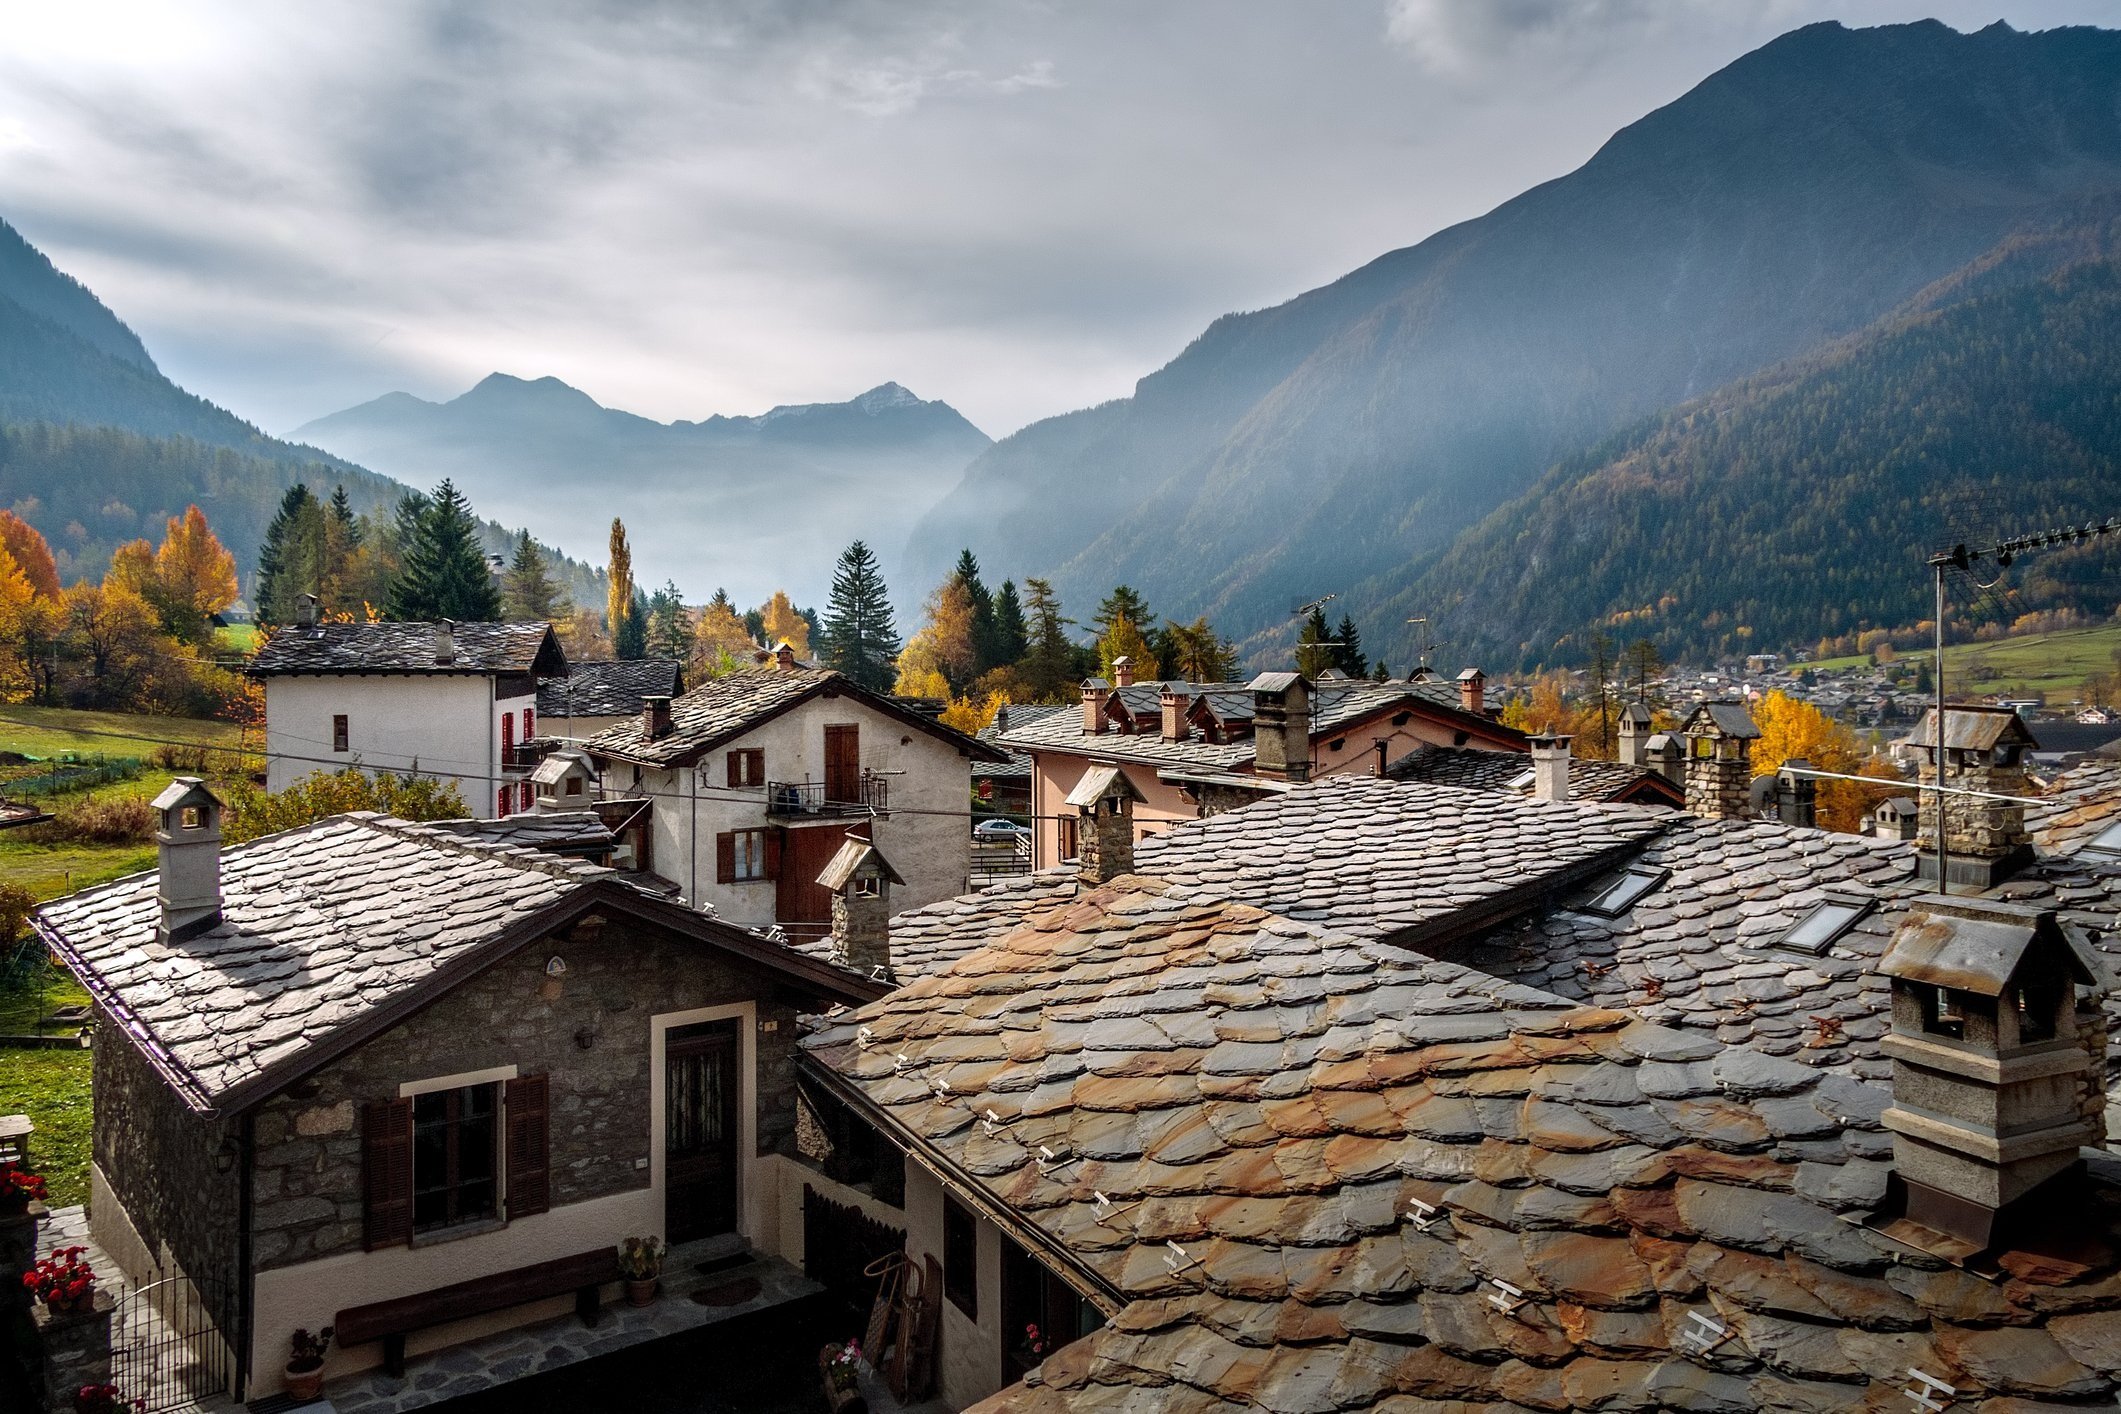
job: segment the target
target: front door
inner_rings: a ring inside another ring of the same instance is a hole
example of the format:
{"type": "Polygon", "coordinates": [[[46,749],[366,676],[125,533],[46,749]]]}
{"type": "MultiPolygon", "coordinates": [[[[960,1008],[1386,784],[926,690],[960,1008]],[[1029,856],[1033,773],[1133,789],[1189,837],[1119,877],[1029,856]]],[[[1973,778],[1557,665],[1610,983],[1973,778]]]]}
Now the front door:
{"type": "Polygon", "coordinates": [[[824,727],[825,761],[825,797],[827,801],[848,804],[860,803],[859,729],[857,724],[831,724],[824,727]]]}
{"type": "Polygon", "coordinates": [[[739,1139],[739,1022],[727,1019],[672,1029],[666,1035],[665,1138],[666,1238],[671,1244],[733,1231],[737,1225],[739,1139]]]}

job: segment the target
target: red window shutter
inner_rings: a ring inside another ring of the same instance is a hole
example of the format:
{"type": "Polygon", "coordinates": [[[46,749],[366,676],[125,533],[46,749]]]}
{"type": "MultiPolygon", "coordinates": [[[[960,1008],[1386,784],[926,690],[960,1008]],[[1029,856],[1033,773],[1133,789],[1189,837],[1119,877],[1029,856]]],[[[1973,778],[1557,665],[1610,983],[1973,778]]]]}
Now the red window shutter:
{"type": "Polygon", "coordinates": [[[742,772],[742,752],[732,751],[726,754],[726,783],[728,787],[735,788],[743,785],[742,772]]]}
{"type": "Polygon", "coordinates": [[[503,784],[497,789],[496,804],[496,817],[507,817],[511,812],[511,791],[509,785],[503,784]]]}
{"type": "Polygon", "coordinates": [[[525,781],[518,785],[518,810],[527,812],[532,809],[534,802],[532,783],[525,781]]]}
{"type": "Polygon", "coordinates": [[[507,1080],[504,1095],[506,1133],[505,1178],[507,1197],[506,1209],[509,1220],[547,1211],[550,1207],[549,1104],[548,1075],[538,1074],[507,1080]]]}
{"type": "Polygon", "coordinates": [[[783,834],[780,830],[763,831],[765,839],[765,878],[777,880],[780,876],[783,834]]]}
{"type": "Polygon", "coordinates": [[[515,717],[513,712],[503,713],[501,720],[501,730],[502,749],[504,762],[508,760],[513,750],[515,717]]]}
{"type": "Polygon", "coordinates": [[[730,884],[735,882],[735,838],[733,832],[722,832],[716,836],[717,862],[717,879],[719,883],[730,884]]]}
{"type": "Polygon", "coordinates": [[[527,742],[535,738],[535,708],[526,706],[522,711],[523,729],[523,738],[527,742]]]}
{"type": "Polygon", "coordinates": [[[408,1244],[412,1234],[413,1185],[412,1140],[412,1102],[408,1098],[363,1105],[363,1136],[364,1250],[370,1250],[408,1244]]]}

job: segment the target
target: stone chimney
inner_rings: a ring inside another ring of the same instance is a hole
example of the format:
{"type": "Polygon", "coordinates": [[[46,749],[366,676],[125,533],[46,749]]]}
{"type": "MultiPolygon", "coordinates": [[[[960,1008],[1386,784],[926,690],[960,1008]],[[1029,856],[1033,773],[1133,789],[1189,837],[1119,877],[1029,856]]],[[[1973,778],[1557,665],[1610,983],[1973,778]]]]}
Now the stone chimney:
{"type": "Polygon", "coordinates": [[[320,601],[317,595],[304,593],[297,595],[295,603],[295,623],[301,627],[314,627],[320,620],[320,601]]]}
{"type": "Polygon", "coordinates": [[[1298,782],[1309,780],[1311,723],[1310,684],[1301,674],[1289,672],[1259,674],[1248,686],[1254,701],[1255,774],[1298,782]]]}
{"type": "MultiPolygon", "coordinates": [[[[2024,806],[2018,802],[1921,792],[1918,877],[1936,880],[1935,848],[1940,807],[1945,821],[1949,881],[1988,889],[2030,862],[2033,853],[2024,818],[2024,806]]],[[[1943,785],[1954,790],[1988,792],[2022,797],[2029,794],[2024,757],[2038,745],[2018,712],[2006,707],[1948,706],[1943,751],[1943,785]]],[[[1927,786],[1938,781],[1934,707],[1908,742],[1920,752],[1919,782],[1927,786]]]]}
{"type": "Polygon", "coordinates": [[[1570,795],[1571,736],[1542,734],[1529,737],[1534,776],[1533,797],[1538,800],[1568,802],[1570,795]]]}
{"type": "Polygon", "coordinates": [[[434,625],[434,660],[437,665],[448,665],[454,663],[455,657],[454,622],[443,618],[434,625]]]}
{"type": "Polygon", "coordinates": [[[1671,733],[1655,733],[1644,744],[1645,765],[1655,770],[1671,784],[1683,790],[1685,785],[1685,748],[1680,738],[1671,733]]]}
{"type": "Polygon", "coordinates": [[[1113,659],[1114,684],[1119,688],[1127,688],[1134,684],[1134,664],[1130,656],[1123,655],[1113,659]]]}
{"type": "Polygon", "coordinates": [[[651,742],[669,734],[672,728],[671,698],[664,694],[643,694],[642,731],[651,742]]]}
{"type": "Polygon", "coordinates": [[[1104,710],[1110,695],[1111,687],[1104,679],[1094,677],[1084,680],[1081,686],[1083,717],[1082,728],[1085,734],[1102,734],[1108,729],[1104,710]]]}
{"type": "Polygon", "coordinates": [[[1189,712],[1191,697],[1181,688],[1166,685],[1160,693],[1159,701],[1162,739],[1169,742],[1183,742],[1190,734],[1189,712]]]}
{"type": "Polygon", "coordinates": [[[833,961],[864,974],[892,977],[892,965],[889,930],[891,886],[905,883],[902,878],[869,838],[849,835],[815,882],[831,892],[831,940],[833,961]]]}
{"type": "Polygon", "coordinates": [[[1092,766],[1066,798],[1066,804],[1078,811],[1079,877],[1099,885],[1134,870],[1133,806],[1145,799],[1137,786],[1116,765],[1092,766]]]}
{"type": "Polygon", "coordinates": [[[1784,825],[1816,829],[1816,805],[1817,783],[1812,777],[1797,773],[1812,770],[1810,761],[1803,758],[1789,758],[1776,775],[1777,816],[1784,825]]]}
{"type": "Polygon", "coordinates": [[[791,643],[784,639],[775,649],[774,659],[779,671],[793,671],[797,666],[797,659],[791,643]]]}
{"type": "Polygon", "coordinates": [[[1894,1193],[1904,1194],[1905,1221],[1977,1251],[2007,1240],[2018,1216],[2041,1205],[2033,1195],[2080,1172],[2079,1148],[2104,1145],[2104,1018],[2098,1007],[2106,973],[2064,929],[2055,912],[1984,900],[1930,896],[1916,901],[1877,966],[1890,986],[1892,1030],[1880,1043],[1892,1063],[1892,1103],[1881,1119],[1894,1136],[1894,1193]],[[2078,1001],[2080,984],[2092,992],[2088,1011],[2078,1001]]]}
{"type": "Polygon", "coordinates": [[[1484,698],[1485,674],[1476,667],[1468,667],[1458,675],[1457,680],[1463,710],[1472,715],[1485,715],[1485,702],[1484,698]]]}
{"type": "Polygon", "coordinates": [[[177,943],[217,926],[223,918],[219,868],[221,802],[198,777],[180,776],[151,802],[156,819],[159,917],[157,935],[164,942],[177,943]]]}
{"type": "Polygon", "coordinates": [[[1681,728],[1686,750],[1684,785],[1687,811],[1708,819],[1742,819],[1748,814],[1752,744],[1761,734],[1743,703],[1722,701],[1698,704],[1681,728]]]}
{"type": "Polygon", "coordinates": [[[1621,764],[1638,768],[1653,765],[1647,758],[1647,744],[1653,733],[1653,721],[1651,711],[1641,701],[1627,703],[1621,711],[1618,727],[1617,758],[1621,764]]]}

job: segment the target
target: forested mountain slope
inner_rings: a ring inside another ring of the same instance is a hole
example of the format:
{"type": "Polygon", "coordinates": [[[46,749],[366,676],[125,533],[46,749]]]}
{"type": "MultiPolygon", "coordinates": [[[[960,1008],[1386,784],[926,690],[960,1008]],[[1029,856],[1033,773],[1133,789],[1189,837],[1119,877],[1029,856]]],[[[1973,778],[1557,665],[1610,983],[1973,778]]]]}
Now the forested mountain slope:
{"type": "Polygon", "coordinates": [[[913,536],[913,562],[932,576],[963,543],[1017,572],[1052,571],[1076,601],[1123,580],[1181,619],[1204,610],[1258,648],[1286,629],[1290,604],[1333,589],[1373,626],[1373,645],[1394,659],[1410,656],[1397,600],[1453,538],[1555,464],[1646,416],[1862,329],[2049,209],[2121,187],[2121,34],[2082,29],[2022,35],[2000,25],[1969,35],[1930,22],[1863,30],[1815,24],[1763,46],[1616,135],[1581,169],[1275,309],[1223,318],[1127,399],[1031,426],[988,451],[913,536]]]}
{"type": "MultiPolygon", "coordinates": [[[[2121,226],[2105,223],[2015,241],[1880,324],[1831,348],[1651,419],[1605,446],[1566,461],[1458,541],[1402,601],[1429,607],[1455,648],[1493,668],[1581,660],[1587,632],[1653,639],[1670,658],[1775,649],[1871,627],[1909,628],[1933,615],[1925,556],[1933,546],[2121,514],[2121,226]]],[[[2121,589],[2121,551],[2103,544],[2023,559],[2000,584],[2029,608],[2065,605],[2109,611],[2121,589]]]]}

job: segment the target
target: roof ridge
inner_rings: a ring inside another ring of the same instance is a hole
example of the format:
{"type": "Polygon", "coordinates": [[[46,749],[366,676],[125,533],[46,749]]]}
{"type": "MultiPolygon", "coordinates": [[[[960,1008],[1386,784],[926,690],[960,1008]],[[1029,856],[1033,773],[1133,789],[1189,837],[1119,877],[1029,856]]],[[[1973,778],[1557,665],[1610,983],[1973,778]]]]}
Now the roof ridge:
{"type": "Polygon", "coordinates": [[[448,851],[474,857],[492,859],[524,870],[544,873],[560,879],[588,880],[615,872],[605,867],[572,860],[517,844],[485,841],[476,836],[440,828],[440,822],[415,821],[364,810],[339,817],[354,821],[363,827],[448,851]]]}

